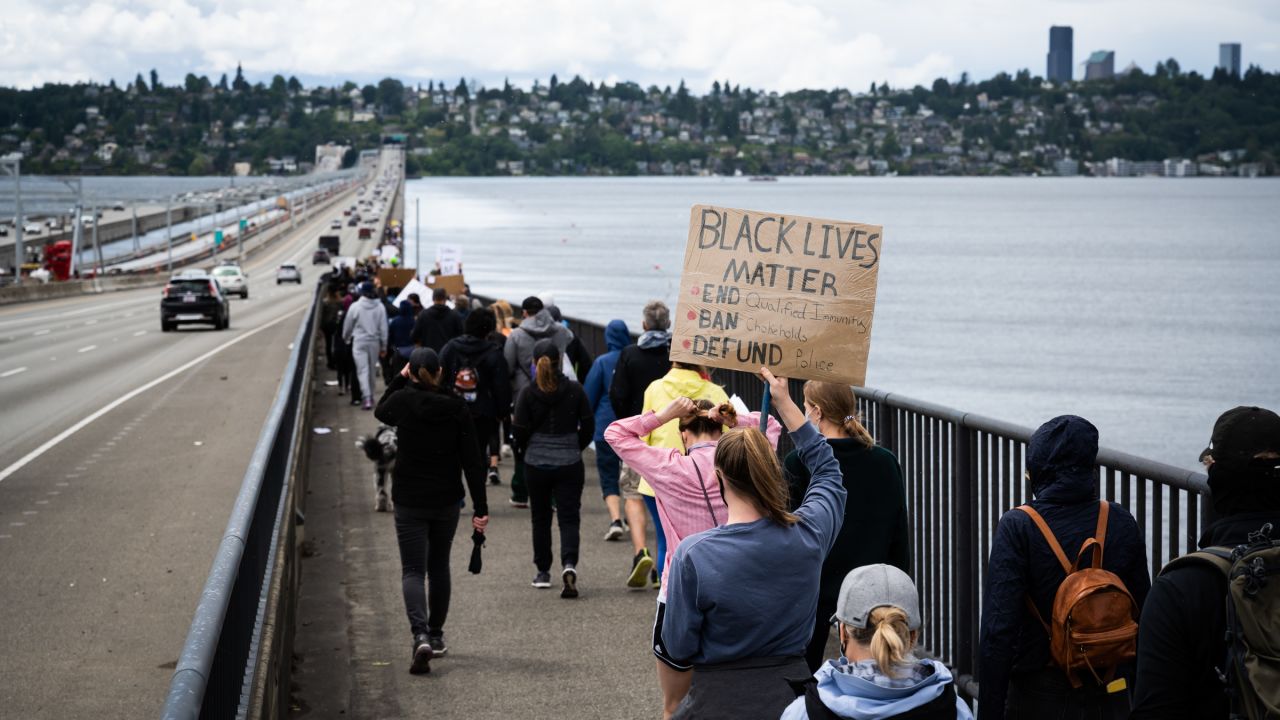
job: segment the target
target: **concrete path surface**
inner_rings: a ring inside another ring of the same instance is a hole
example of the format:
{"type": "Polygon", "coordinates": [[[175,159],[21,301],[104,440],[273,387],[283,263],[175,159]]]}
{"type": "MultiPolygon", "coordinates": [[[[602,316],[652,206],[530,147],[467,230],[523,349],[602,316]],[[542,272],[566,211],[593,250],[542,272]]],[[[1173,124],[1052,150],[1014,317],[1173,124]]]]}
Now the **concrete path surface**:
{"type": "MultiPolygon", "coordinates": [[[[530,586],[534,573],[528,511],[508,505],[510,464],[504,460],[501,486],[489,486],[490,522],[482,575],[466,572],[471,550],[469,501],[453,545],[452,604],[445,628],[448,656],[432,661],[429,676],[409,675],[411,637],[401,594],[399,559],[392,514],[373,512],[374,468],[355,444],[360,435],[373,431],[379,423],[322,382],[334,376],[320,362],[312,425],[331,429],[330,434],[313,436],[305,532],[310,557],[304,559],[293,676],[295,717],[326,718],[649,718],[660,717],[661,704],[650,643],[657,591],[625,588],[632,555],[630,541],[605,542],[602,538],[609,519],[601,498],[591,450],[585,454],[587,477],[583,498],[579,599],[559,598],[559,565],[553,566],[553,589],[537,591],[530,586]]],[[[560,548],[558,530],[552,533],[557,559],[560,548]]]]}

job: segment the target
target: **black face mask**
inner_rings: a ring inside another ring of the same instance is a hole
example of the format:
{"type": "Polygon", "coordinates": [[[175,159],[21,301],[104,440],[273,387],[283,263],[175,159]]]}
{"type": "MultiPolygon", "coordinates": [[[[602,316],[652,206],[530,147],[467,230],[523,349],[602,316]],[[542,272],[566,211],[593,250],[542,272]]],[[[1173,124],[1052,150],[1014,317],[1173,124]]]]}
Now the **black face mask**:
{"type": "Polygon", "coordinates": [[[1241,463],[1229,462],[1216,462],[1209,467],[1208,474],[1214,510],[1219,516],[1261,511],[1280,511],[1280,459],[1255,458],[1241,463]]]}

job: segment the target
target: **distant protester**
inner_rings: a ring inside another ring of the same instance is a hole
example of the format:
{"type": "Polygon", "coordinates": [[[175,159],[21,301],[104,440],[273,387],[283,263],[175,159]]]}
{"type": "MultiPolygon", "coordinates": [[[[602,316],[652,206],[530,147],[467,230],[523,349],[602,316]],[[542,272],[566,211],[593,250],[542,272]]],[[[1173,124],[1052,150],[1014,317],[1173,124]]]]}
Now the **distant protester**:
{"type": "Polygon", "coordinates": [[[632,340],[626,324],[623,320],[616,319],[609,322],[605,329],[605,337],[608,351],[596,358],[586,376],[584,387],[594,418],[595,429],[594,438],[596,464],[603,498],[610,517],[610,524],[603,538],[608,541],[621,540],[625,533],[622,520],[622,506],[619,491],[620,460],[604,436],[605,430],[616,418],[608,398],[608,392],[621,350],[631,344],[632,340]]]}
{"type": "MultiPolygon", "coordinates": [[[[542,339],[551,339],[562,359],[573,334],[553,320],[538,297],[530,295],[522,303],[522,322],[509,336],[503,348],[503,355],[508,367],[513,398],[518,398],[522,390],[533,382],[535,373],[533,351],[535,343],[542,339]]],[[[511,483],[511,504],[518,508],[528,508],[528,496],[524,476],[524,460],[520,451],[514,448],[514,468],[511,483]]]]}
{"type": "Polygon", "coordinates": [[[725,524],[684,539],[674,553],[667,582],[667,605],[661,636],[667,654],[694,668],[689,692],[673,718],[777,718],[795,697],[785,680],[808,675],[802,654],[811,635],[822,564],[840,528],[847,496],[833,452],[789,396],[787,381],[762,368],[761,374],[770,387],[777,410],[812,478],[804,501],[794,513],[787,511],[787,489],[777,457],[766,436],[753,426],[725,432],[715,449],[715,473],[729,513],[725,524]]]}
{"type": "MultiPolygon", "coordinates": [[[[715,449],[726,428],[760,426],[760,413],[750,413],[740,418],[728,402],[718,405],[707,399],[692,400],[687,397],[677,397],[656,413],[651,411],[612,423],[604,433],[606,444],[615,448],[619,456],[650,481],[655,492],[657,508],[667,540],[674,548],[685,538],[723,524],[728,520],[728,509],[716,478],[715,449]],[[676,423],[681,440],[680,448],[650,446],[646,441],[654,432],[672,422],[676,423]]],[[[665,649],[661,636],[665,612],[666,588],[659,592],[653,635],[653,648],[659,680],[664,700],[664,717],[669,717],[689,690],[691,665],[671,656],[665,649]]],[[[769,420],[765,433],[775,451],[781,432],[779,423],[769,420]]],[[[664,567],[663,579],[670,578],[664,567]]]]}
{"type": "Polygon", "coordinates": [[[581,385],[565,376],[561,369],[561,354],[553,339],[543,337],[533,347],[535,381],[523,389],[517,399],[513,424],[516,443],[523,455],[531,505],[532,536],[536,574],[532,584],[534,588],[549,588],[552,557],[551,521],[554,514],[558,520],[561,544],[562,598],[575,598],[579,595],[577,566],[579,559],[581,497],[585,479],[581,453],[590,443],[594,433],[594,419],[581,385]]]}
{"type": "Polygon", "coordinates": [[[983,598],[980,637],[981,714],[986,718],[1021,718],[1106,719],[1128,717],[1133,650],[1139,612],[1150,588],[1145,542],[1134,518],[1121,504],[1099,501],[1099,477],[1095,466],[1098,449],[1098,430],[1084,418],[1065,414],[1048,421],[1036,430],[1026,447],[1026,479],[1035,499],[1002,515],[992,542],[983,598]],[[1103,598],[1110,604],[1100,607],[1098,617],[1115,619],[1114,640],[1089,647],[1098,666],[1072,671],[1055,661],[1049,633],[1055,622],[1055,599],[1073,567],[1090,567],[1101,555],[1101,567],[1125,588],[1110,590],[1103,598]]]}
{"type": "Polygon", "coordinates": [[[390,371],[388,382],[403,368],[413,348],[412,333],[416,317],[412,303],[405,299],[399,305],[397,315],[389,320],[388,327],[388,345],[390,349],[388,367],[390,371]]]}
{"type": "MultiPolygon", "coordinates": [[[[676,362],[672,364],[671,369],[662,377],[652,382],[645,391],[641,412],[659,411],[677,398],[709,401],[712,407],[727,403],[728,397],[722,388],[709,380],[707,371],[703,367],[676,362]]],[[[641,479],[636,489],[642,497],[654,525],[657,548],[656,569],[659,585],[666,568],[667,540],[663,518],[659,512],[653,488],[646,480],[644,473],[640,472],[641,479]]],[[[686,450],[677,421],[670,421],[651,431],[645,440],[649,446],[682,451],[686,450]]]]}
{"type": "Polygon", "coordinates": [[[443,288],[436,288],[432,294],[432,304],[419,314],[412,332],[412,338],[416,347],[429,347],[439,353],[447,342],[462,334],[464,330],[461,316],[446,305],[449,298],[447,291],[443,288]]]}
{"type": "Polygon", "coordinates": [[[1280,523],[1280,416],[1265,408],[1240,406],[1224,413],[1215,422],[1208,451],[1208,480],[1216,520],[1199,540],[1200,551],[1172,561],[1160,572],[1143,607],[1138,643],[1137,672],[1132,718],[1143,720],[1223,720],[1240,717],[1280,717],[1280,670],[1275,651],[1280,645],[1280,523]],[[1247,578],[1258,565],[1269,570],[1270,576],[1250,590],[1247,578]]]}
{"type": "Polygon", "coordinates": [[[342,303],[341,298],[336,290],[332,288],[325,289],[321,304],[321,329],[324,336],[324,349],[327,369],[333,370],[337,368],[334,356],[334,336],[340,329],[339,319],[342,313],[342,303]]]}
{"type": "MultiPolygon", "coordinates": [[[[379,360],[385,353],[387,345],[388,325],[385,310],[377,298],[377,291],[371,283],[365,282],[360,285],[360,299],[352,305],[346,314],[343,324],[343,338],[352,348],[357,379],[363,401],[363,410],[373,409],[373,397],[379,360]]],[[[352,404],[358,403],[353,397],[352,404]]]]}
{"type": "MultiPolygon", "coordinates": [[[[671,338],[669,308],[662,302],[654,299],[643,307],[642,334],[635,345],[629,345],[620,352],[609,391],[609,400],[616,417],[632,417],[642,413],[645,392],[651,383],[665,375],[671,367],[669,357],[671,338]]],[[[619,491],[624,504],[624,513],[629,526],[633,554],[632,569],[627,581],[628,587],[643,588],[648,581],[656,585],[658,578],[654,561],[646,545],[646,519],[648,511],[644,496],[639,491],[643,479],[635,470],[623,463],[619,477],[619,491]]]]}
{"type": "Polygon", "coordinates": [[[481,451],[471,417],[462,400],[440,385],[442,372],[437,354],[429,348],[416,348],[400,374],[389,385],[375,410],[375,418],[396,428],[397,457],[393,472],[392,496],[402,569],[402,591],[413,640],[410,673],[419,674],[430,672],[429,660],[447,654],[443,631],[451,600],[450,552],[460,515],[460,505],[465,496],[462,480],[464,475],[473,506],[472,529],[483,534],[487,526],[488,512],[481,451]]]}
{"type": "MultiPolygon", "coordinates": [[[[578,337],[574,335],[565,349],[565,355],[573,369],[575,378],[585,378],[591,367],[594,359],[578,337]]],[[[550,304],[545,307],[556,322],[567,328],[569,323],[564,319],[558,306],[550,304]]]]}
{"type": "Polygon", "coordinates": [[[868,564],[852,570],[843,578],[834,612],[827,621],[836,626],[842,657],[825,663],[807,681],[792,683],[798,697],[784,711],[781,720],[825,720],[832,718],[939,720],[972,720],[972,714],[964,699],[958,696],[951,671],[941,662],[914,656],[923,620],[914,583],[903,570],[887,564],[868,564]]]}
{"type": "Polygon", "coordinates": [[[465,334],[448,342],[440,356],[443,372],[443,387],[450,388],[465,402],[474,423],[481,448],[488,457],[488,478],[490,483],[496,485],[500,483],[498,467],[500,448],[498,441],[499,423],[506,416],[511,402],[505,362],[498,346],[488,339],[496,326],[493,314],[484,308],[470,312],[464,323],[465,334]]]}
{"type": "MultiPolygon", "coordinates": [[[[813,635],[806,651],[806,660],[811,671],[816,671],[822,665],[834,611],[842,583],[851,570],[861,566],[883,563],[892,565],[905,572],[910,572],[910,541],[904,484],[898,460],[890,450],[876,446],[874,439],[857,418],[857,399],[848,384],[811,381],[804,383],[803,391],[805,416],[815,425],[831,447],[840,465],[844,485],[849,497],[841,530],[823,566],[813,635]]],[[[785,457],[784,470],[790,484],[792,502],[797,505],[807,489],[810,477],[796,450],[785,457]]]]}

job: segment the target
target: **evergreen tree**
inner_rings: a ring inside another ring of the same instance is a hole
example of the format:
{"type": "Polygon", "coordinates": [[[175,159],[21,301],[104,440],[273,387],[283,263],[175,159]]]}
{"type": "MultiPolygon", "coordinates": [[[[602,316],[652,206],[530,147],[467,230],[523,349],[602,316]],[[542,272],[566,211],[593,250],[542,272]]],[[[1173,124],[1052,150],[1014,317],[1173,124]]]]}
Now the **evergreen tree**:
{"type": "Polygon", "coordinates": [[[229,89],[227,75],[223,73],[219,81],[218,85],[218,89],[225,92],[229,89]]]}
{"type": "Polygon", "coordinates": [[[159,82],[157,70],[153,68],[150,73],[151,84],[150,85],[151,90],[153,93],[158,91],[161,87],[159,82]]]}
{"type": "Polygon", "coordinates": [[[142,74],[138,73],[134,82],[134,89],[140,94],[144,94],[147,92],[148,88],[147,84],[142,74]]]}
{"type": "Polygon", "coordinates": [[[463,102],[469,102],[470,98],[470,93],[466,82],[464,78],[460,78],[459,82],[455,90],[455,94],[462,98],[463,102]]]}
{"type": "Polygon", "coordinates": [[[244,92],[248,91],[251,87],[244,77],[241,66],[238,62],[235,77],[232,84],[233,89],[237,91],[244,92]]]}

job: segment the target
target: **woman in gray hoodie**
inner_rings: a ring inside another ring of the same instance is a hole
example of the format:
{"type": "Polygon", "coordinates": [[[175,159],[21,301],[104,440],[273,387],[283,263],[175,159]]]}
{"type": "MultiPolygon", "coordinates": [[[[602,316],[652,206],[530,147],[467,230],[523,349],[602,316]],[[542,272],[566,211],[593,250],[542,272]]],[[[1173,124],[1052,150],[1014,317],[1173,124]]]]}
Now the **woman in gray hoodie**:
{"type": "Polygon", "coordinates": [[[388,323],[385,309],[377,297],[377,291],[372,283],[366,282],[359,287],[360,297],[347,311],[343,324],[343,340],[352,346],[357,376],[363,399],[363,410],[372,410],[376,374],[379,367],[379,359],[385,355],[388,336],[388,323]]]}

